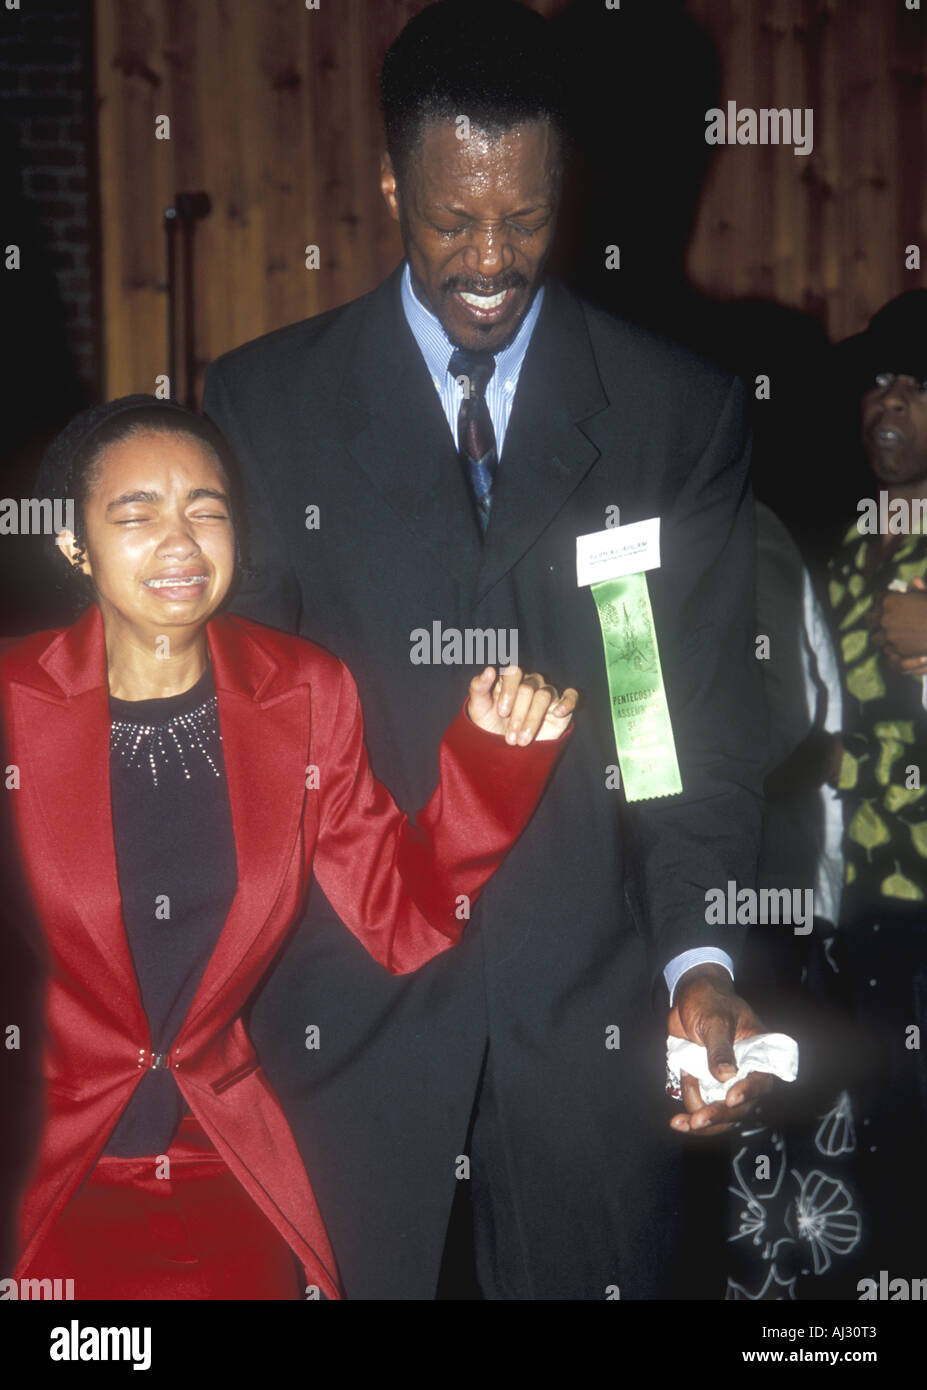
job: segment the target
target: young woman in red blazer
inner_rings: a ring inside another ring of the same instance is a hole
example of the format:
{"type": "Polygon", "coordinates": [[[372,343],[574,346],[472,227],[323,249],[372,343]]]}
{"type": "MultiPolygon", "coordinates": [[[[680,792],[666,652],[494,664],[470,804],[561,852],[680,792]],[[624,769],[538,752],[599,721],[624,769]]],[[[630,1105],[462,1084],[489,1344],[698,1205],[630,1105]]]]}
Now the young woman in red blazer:
{"type": "Polygon", "coordinates": [[[368,768],[356,686],[342,662],[308,642],[218,611],[234,580],[241,537],[232,512],[234,478],[223,440],[203,418],[173,403],[136,395],[82,413],[51,447],[39,481],[44,495],[75,500],[74,524],[56,542],[91,601],[76,624],[6,644],[0,662],[6,764],[18,769],[19,787],[10,791],[19,854],[43,939],[46,964],[44,1073],[46,1113],[34,1169],[22,1200],[17,1278],[72,1278],[75,1298],[254,1298],[341,1297],[336,1259],[287,1121],[249,1040],[241,1014],[302,909],[312,876],[369,953],[392,973],[413,971],[458,940],[472,902],[530,818],[560,747],[577,698],[518,671],[482,671],[440,745],[440,785],[414,824],[402,814],[368,768]]]}

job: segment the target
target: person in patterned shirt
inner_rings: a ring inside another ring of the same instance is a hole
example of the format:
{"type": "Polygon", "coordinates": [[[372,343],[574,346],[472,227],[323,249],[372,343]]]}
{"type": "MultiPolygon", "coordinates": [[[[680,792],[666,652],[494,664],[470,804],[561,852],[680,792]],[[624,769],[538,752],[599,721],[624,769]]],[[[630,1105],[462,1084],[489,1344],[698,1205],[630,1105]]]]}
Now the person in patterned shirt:
{"type": "Polygon", "coordinates": [[[861,392],[861,438],[875,485],[830,563],[828,593],[844,678],[844,717],[836,784],[844,799],[846,872],[838,963],[872,1058],[871,1073],[857,1084],[860,1154],[872,1232],[870,1263],[900,1277],[922,1267],[925,1225],[916,1196],[927,1152],[927,1078],[920,1037],[927,1043],[927,738],[927,502],[927,289],[902,294],[874,316],[868,330],[842,345],[841,354],[861,392]]]}

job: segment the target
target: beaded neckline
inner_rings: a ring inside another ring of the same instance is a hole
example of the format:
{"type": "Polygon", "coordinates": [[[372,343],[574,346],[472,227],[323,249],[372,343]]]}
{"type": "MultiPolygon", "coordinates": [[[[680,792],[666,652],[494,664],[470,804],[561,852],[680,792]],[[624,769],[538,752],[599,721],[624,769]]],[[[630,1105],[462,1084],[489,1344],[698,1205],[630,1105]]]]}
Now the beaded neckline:
{"type": "MultiPolygon", "coordinates": [[[[222,775],[216,759],[221,738],[218,722],[217,696],[213,692],[197,702],[195,697],[213,689],[208,669],[194,687],[180,696],[139,702],[145,717],[138,719],[112,717],[110,751],[119,755],[125,766],[148,766],[155,787],[159,785],[158,776],[172,762],[179,761],[185,780],[191,780],[190,766],[205,761],[216,778],[222,775]],[[193,697],[193,708],[184,708],[193,697]]],[[[133,703],[111,698],[111,714],[121,716],[131,712],[133,703]]]]}

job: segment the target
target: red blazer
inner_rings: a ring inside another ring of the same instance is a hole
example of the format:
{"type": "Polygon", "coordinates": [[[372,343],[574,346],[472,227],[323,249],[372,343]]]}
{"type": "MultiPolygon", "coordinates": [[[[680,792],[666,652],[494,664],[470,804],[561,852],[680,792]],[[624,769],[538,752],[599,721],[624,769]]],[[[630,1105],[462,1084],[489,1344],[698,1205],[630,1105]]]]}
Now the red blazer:
{"type": "MultiPolygon", "coordinates": [[[[336,1263],[312,1189],[282,1110],[262,1071],[240,1015],[303,906],[312,871],[342,919],[372,955],[394,974],[414,970],[455,942],[465,925],[458,896],[476,897],[530,817],[563,740],[514,749],[458,714],[440,745],[440,785],[414,826],[371,775],[364,746],[362,717],[353,679],[343,663],[313,644],[236,617],[221,614],[206,626],[216,692],[239,873],[237,892],[217,944],[170,1054],[174,1077],[190,1108],[233,1173],[297,1254],[309,1279],[333,1300],[340,1297],[336,1263]]],[[[21,1208],[19,1271],[26,1266],[96,1160],[151,1059],[149,1035],[122,919],[111,818],[109,759],[110,720],[102,619],[95,605],[72,627],[38,633],[7,647],[0,658],[0,686],[8,760],[20,768],[20,788],[11,794],[20,853],[45,939],[48,964],[44,1066],[48,1112],[36,1162],[21,1208]]]]}

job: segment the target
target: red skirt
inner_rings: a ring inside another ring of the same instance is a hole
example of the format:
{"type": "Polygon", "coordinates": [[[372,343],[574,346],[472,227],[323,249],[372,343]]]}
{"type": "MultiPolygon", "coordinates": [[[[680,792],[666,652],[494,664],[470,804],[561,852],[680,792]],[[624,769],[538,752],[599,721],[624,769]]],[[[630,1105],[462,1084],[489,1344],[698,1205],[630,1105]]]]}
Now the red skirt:
{"type": "Polygon", "coordinates": [[[41,1245],[22,1278],[73,1279],[76,1300],[290,1300],[302,1298],[304,1280],[301,1265],[281,1235],[244,1190],[192,1115],[185,1116],[167,1153],[170,1171],[155,1157],[101,1157],[41,1245]]]}

